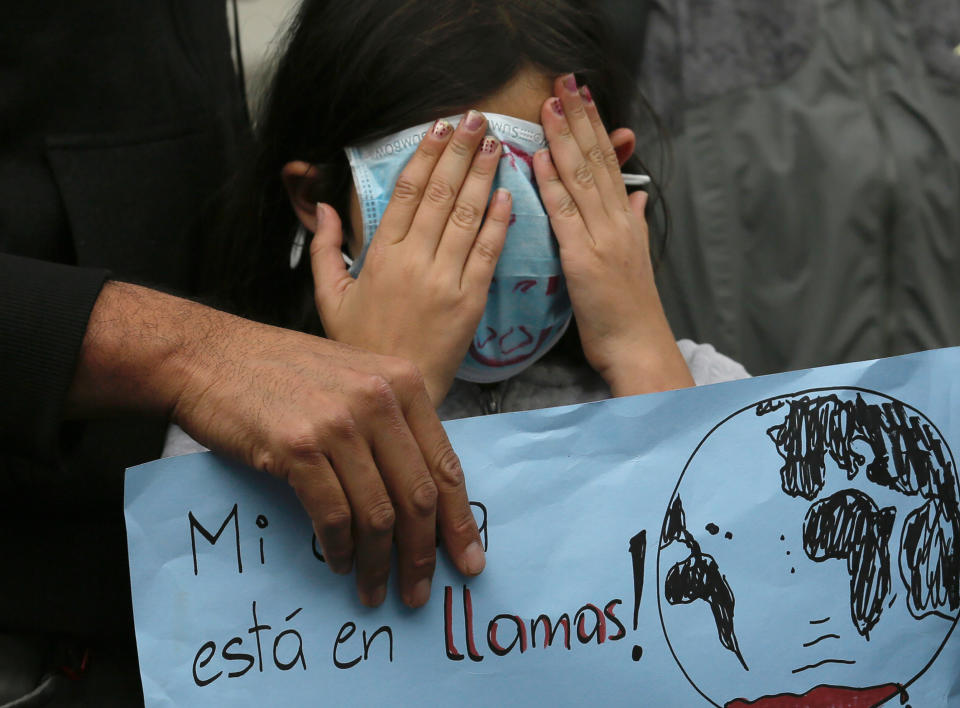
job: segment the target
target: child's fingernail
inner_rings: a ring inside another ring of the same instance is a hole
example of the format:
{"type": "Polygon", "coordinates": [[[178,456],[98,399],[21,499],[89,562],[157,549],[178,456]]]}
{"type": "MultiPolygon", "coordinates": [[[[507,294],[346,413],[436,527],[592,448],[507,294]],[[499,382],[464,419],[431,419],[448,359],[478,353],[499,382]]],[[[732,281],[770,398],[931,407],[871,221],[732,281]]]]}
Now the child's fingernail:
{"type": "Polygon", "coordinates": [[[322,204],[318,202],[316,205],[316,231],[319,231],[323,224],[325,217],[325,211],[322,204]]]}
{"type": "Polygon", "coordinates": [[[592,95],[589,89],[585,84],[579,90],[581,96],[585,102],[589,103],[593,103],[592,95]]]}
{"type": "Polygon", "coordinates": [[[550,152],[548,148],[544,148],[535,152],[534,158],[546,164],[551,164],[551,159],[550,152]]]}
{"type": "Polygon", "coordinates": [[[511,198],[511,194],[508,189],[502,188],[498,188],[494,194],[494,202],[497,203],[508,202],[511,198]]]}
{"type": "Polygon", "coordinates": [[[563,116],[564,112],[562,104],[559,99],[554,97],[550,99],[550,106],[553,112],[558,116],[563,116]]]}
{"type": "Polygon", "coordinates": [[[499,145],[499,141],[495,138],[491,136],[487,136],[482,140],[479,150],[483,153],[492,153],[496,151],[499,145]]]}
{"type": "Polygon", "coordinates": [[[432,129],[433,135],[438,138],[444,138],[453,130],[452,125],[447,121],[439,118],[435,123],[432,129]]]}
{"type": "Polygon", "coordinates": [[[475,110],[470,110],[465,117],[465,125],[467,129],[473,131],[477,130],[482,126],[484,118],[482,114],[475,110]]]}
{"type": "Polygon", "coordinates": [[[565,89],[573,94],[577,91],[577,87],[575,78],[573,74],[568,74],[562,78],[562,82],[565,89]]]}

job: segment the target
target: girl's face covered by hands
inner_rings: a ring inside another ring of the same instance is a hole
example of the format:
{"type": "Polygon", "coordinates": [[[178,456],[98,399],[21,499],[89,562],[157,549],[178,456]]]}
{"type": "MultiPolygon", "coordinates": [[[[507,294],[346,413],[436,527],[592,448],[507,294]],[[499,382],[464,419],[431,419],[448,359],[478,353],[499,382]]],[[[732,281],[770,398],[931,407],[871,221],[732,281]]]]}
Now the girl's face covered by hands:
{"type": "MultiPolygon", "coordinates": [[[[506,189],[513,195],[508,234],[486,295],[486,304],[479,321],[470,321],[474,328],[467,350],[455,372],[457,378],[484,383],[505,380],[531,365],[562,336],[572,315],[556,242],[534,180],[532,158],[537,151],[547,146],[540,123],[523,119],[535,117],[550,85],[544,76],[527,71],[481,106],[524,114],[523,118],[494,112],[487,112],[487,136],[503,141],[492,184],[493,189],[506,189]]],[[[355,238],[351,274],[364,280],[371,265],[380,256],[375,247],[376,233],[393,193],[405,189],[401,171],[415,158],[418,143],[425,139],[431,124],[416,126],[346,150],[358,196],[353,218],[355,234],[363,229],[362,240],[355,238]]],[[[442,180],[428,183],[425,199],[452,190],[453,186],[443,184],[442,180]]],[[[450,116],[449,121],[456,124],[460,117],[450,116]]],[[[471,217],[453,212],[453,218],[471,217]]]]}
{"type": "Polygon", "coordinates": [[[690,383],[684,366],[673,366],[665,380],[656,370],[679,357],[652,282],[642,201],[630,206],[618,167],[633,152],[634,134],[626,128],[607,134],[587,93],[582,96],[573,85],[579,108],[566,119],[557,95],[567,84],[528,68],[478,106],[483,109],[543,125],[550,148],[522,155],[530,181],[546,191],[544,206],[553,232],[564,231],[558,247],[547,229],[550,253],[540,260],[556,262],[556,274],[530,280],[523,288],[511,287],[506,307],[494,305],[496,325],[487,325],[488,296],[509,226],[517,219],[509,196],[500,189],[489,199],[500,159],[513,159],[522,153],[488,135],[487,119],[478,112],[467,113],[456,128],[442,120],[429,129],[394,184],[389,201],[365,252],[363,248],[364,214],[355,187],[352,192],[348,249],[354,257],[364,253],[363,268],[355,282],[341,262],[339,225],[326,237],[322,228],[332,228],[332,219],[319,220],[312,250],[318,309],[329,336],[372,350],[411,359],[421,369],[435,404],[439,404],[456,374],[477,381],[502,380],[533,362],[559,338],[570,315],[546,311],[531,320],[516,297],[543,280],[545,293],[568,309],[570,299],[584,325],[584,349],[589,361],[617,392],[641,392],[690,383]],[[591,220],[572,222],[582,200],[591,220]],[[613,259],[598,258],[597,245],[617,250],[613,259]],[[382,237],[385,225],[406,231],[382,237]],[[574,275],[569,299],[563,283],[574,275]],[[397,212],[406,214],[400,227],[394,223],[397,212]],[[600,219],[599,203],[608,218],[600,219]]]}

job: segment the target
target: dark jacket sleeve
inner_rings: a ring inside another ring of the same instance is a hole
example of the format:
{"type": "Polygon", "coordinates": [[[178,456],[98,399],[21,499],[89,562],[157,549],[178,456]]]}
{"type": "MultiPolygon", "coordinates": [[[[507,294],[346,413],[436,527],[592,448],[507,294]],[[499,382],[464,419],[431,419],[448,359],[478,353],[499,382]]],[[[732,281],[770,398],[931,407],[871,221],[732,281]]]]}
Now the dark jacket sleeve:
{"type": "Polygon", "coordinates": [[[50,461],[56,458],[64,401],[76,368],[78,356],[90,314],[108,272],[103,269],[73,267],[0,253],[0,445],[7,450],[50,461]]]}

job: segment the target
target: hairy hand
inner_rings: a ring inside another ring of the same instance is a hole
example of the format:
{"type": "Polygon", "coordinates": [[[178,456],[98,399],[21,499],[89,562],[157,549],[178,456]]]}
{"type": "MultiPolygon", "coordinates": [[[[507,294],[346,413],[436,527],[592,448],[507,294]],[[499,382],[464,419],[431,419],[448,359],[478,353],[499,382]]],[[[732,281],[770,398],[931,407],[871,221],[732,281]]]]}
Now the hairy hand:
{"type": "Polygon", "coordinates": [[[396,540],[400,591],[404,601],[414,607],[427,603],[436,557],[436,530],[459,570],[469,575],[479,574],[485,563],[477,525],[470,510],[461,467],[431,404],[418,369],[406,360],[372,354],[343,344],[244,320],[197,304],[132,285],[110,283],[94,307],[68,403],[74,413],[127,408],[167,413],[196,440],[216,451],[288,481],[310,517],[327,561],[333,571],[347,574],[355,564],[359,596],[366,605],[379,605],[385,597],[392,543],[396,540]]]}

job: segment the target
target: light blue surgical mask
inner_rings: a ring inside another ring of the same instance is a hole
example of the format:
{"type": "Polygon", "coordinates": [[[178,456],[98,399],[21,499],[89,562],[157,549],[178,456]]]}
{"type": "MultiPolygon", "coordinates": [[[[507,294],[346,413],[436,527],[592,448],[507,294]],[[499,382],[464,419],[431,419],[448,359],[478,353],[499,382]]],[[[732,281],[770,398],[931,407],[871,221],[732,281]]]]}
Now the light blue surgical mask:
{"type": "MultiPolygon", "coordinates": [[[[512,117],[487,113],[488,132],[502,141],[502,157],[491,189],[506,188],[512,195],[512,214],[506,240],[490,286],[485,310],[456,377],[470,382],[489,383],[510,378],[530,366],[554,346],[566,330],[572,318],[572,309],[560,260],[558,246],[539,195],[532,169],[532,157],[536,151],[548,145],[540,125],[512,117]]],[[[350,272],[355,278],[362,268],[367,249],[378,227],[400,173],[432,125],[426,123],[363,145],[346,148],[359,200],[363,222],[363,250],[350,266],[350,272]]]]}

